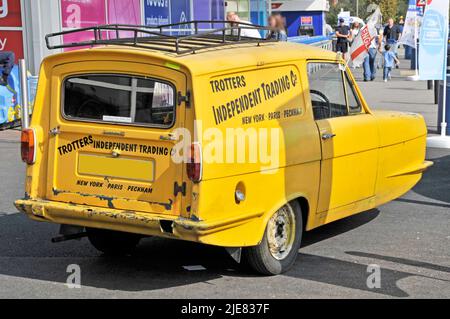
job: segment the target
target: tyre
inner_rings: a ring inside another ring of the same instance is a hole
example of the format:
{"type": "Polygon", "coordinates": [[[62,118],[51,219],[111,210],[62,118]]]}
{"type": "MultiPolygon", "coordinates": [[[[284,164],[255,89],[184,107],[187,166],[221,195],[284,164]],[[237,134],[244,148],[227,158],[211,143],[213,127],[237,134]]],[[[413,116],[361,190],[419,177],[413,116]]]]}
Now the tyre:
{"type": "Polygon", "coordinates": [[[303,224],[301,208],[297,201],[293,201],[280,208],[270,219],[267,225],[262,242],[257,246],[243,249],[243,257],[245,262],[253,269],[257,272],[263,275],[279,275],[289,270],[295,262],[300,248],[303,231],[303,224]]]}
{"type": "Polygon", "coordinates": [[[86,230],[88,238],[91,244],[98,250],[106,255],[119,256],[127,255],[133,251],[139,243],[142,237],[142,236],[135,234],[106,230],[91,228],[87,228],[86,230]]]}

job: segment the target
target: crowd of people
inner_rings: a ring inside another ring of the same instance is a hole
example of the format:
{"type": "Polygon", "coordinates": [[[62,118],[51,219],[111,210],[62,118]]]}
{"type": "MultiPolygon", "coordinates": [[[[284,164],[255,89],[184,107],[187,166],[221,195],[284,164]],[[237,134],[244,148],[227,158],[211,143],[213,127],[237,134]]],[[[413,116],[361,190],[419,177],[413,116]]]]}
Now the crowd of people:
{"type": "MultiPolygon", "coordinates": [[[[380,53],[382,57],[383,79],[386,82],[391,79],[391,72],[394,67],[398,68],[400,63],[398,56],[399,41],[403,31],[404,21],[402,16],[397,25],[394,19],[390,18],[385,26],[378,26],[378,35],[373,38],[370,45],[368,55],[365,59],[363,64],[364,76],[364,81],[374,81],[376,77],[377,69],[381,67],[380,63],[377,63],[377,57],[380,53]]],[[[348,53],[353,42],[359,34],[362,26],[360,22],[354,22],[350,27],[345,23],[345,19],[341,18],[339,21],[339,25],[336,29],[336,35],[337,39],[336,48],[336,52],[342,53],[345,60],[348,60],[348,53]]]]}
{"type": "MultiPolygon", "coordinates": [[[[269,16],[268,21],[268,26],[270,29],[266,36],[267,39],[270,39],[282,41],[287,41],[288,37],[286,27],[286,21],[284,17],[280,14],[275,13],[269,16]]],[[[232,27],[235,26],[239,26],[241,30],[240,36],[245,37],[261,39],[262,37],[258,29],[257,29],[248,21],[242,20],[236,12],[228,12],[226,19],[232,27]]]]}
{"type": "MultiPolygon", "coordinates": [[[[399,40],[403,32],[404,20],[401,16],[397,25],[394,19],[390,18],[384,26],[381,25],[377,27],[378,33],[372,40],[370,45],[368,54],[363,63],[364,81],[375,81],[378,69],[383,68],[383,80],[386,82],[391,79],[391,73],[393,68],[398,68],[400,63],[398,56],[399,40]],[[381,61],[377,58],[381,55],[381,61]]],[[[346,61],[350,58],[348,54],[353,43],[358,36],[363,26],[363,22],[357,21],[353,22],[351,26],[347,25],[345,19],[341,18],[335,32],[337,40],[336,45],[336,52],[341,52],[346,61]]],[[[266,37],[270,39],[285,41],[288,39],[286,27],[286,19],[280,14],[276,13],[269,16],[268,21],[268,26],[270,29],[266,37]]],[[[229,21],[231,26],[241,26],[241,36],[252,38],[262,38],[260,32],[248,21],[243,20],[234,12],[229,12],[226,19],[229,21]]]]}

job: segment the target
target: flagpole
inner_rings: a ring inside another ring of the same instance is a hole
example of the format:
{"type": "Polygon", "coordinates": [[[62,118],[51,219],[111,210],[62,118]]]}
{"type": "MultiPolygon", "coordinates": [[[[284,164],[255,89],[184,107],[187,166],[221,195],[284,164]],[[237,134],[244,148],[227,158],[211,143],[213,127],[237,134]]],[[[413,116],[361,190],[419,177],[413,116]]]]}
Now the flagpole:
{"type": "Polygon", "coordinates": [[[447,126],[448,124],[446,120],[446,113],[447,103],[446,105],[447,99],[447,72],[445,72],[443,91],[443,109],[442,116],[443,120],[441,124],[441,136],[444,137],[447,135],[447,126]]]}
{"type": "Polygon", "coordinates": [[[408,80],[413,81],[419,81],[420,79],[419,73],[418,70],[418,62],[419,64],[418,57],[418,53],[419,49],[418,44],[418,18],[417,13],[416,11],[415,20],[414,36],[415,52],[415,75],[411,76],[408,77],[408,80]]]}
{"type": "Polygon", "coordinates": [[[415,20],[415,58],[415,74],[417,78],[419,78],[418,65],[419,61],[418,60],[419,56],[418,54],[419,50],[418,39],[418,18],[417,13],[416,11],[415,20]]]}
{"type": "Polygon", "coordinates": [[[448,72],[448,53],[449,55],[448,48],[448,39],[450,31],[448,28],[447,30],[445,39],[444,52],[445,50],[444,63],[444,71],[443,92],[443,107],[442,118],[443,118],[441,126],[441,136],[446,138],[447,134],[447,127],[448,125],[446,117],[447,109],[447,94],[448,72]]]}

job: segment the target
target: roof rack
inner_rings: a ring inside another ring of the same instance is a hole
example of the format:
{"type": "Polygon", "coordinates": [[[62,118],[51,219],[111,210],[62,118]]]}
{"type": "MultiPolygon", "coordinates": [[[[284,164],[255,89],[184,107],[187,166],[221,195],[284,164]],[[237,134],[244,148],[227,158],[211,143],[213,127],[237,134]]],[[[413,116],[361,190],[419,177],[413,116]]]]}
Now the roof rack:
{"type": "Polygon", "coordinates": [[[117,45],[135,47],[156,50],[178,54],[196,53],[197,51],[202,50],[237,44],[255,44],[259,46],[261,43],[274,42],[279,42],[271,37],[264,38],[254,38],[242,36],[244,30],[254,29],[268,33],[272,32],[272,29],[267,27],[238,22],[202,20],[186,22],[156,26],[149,26],[120,24],[102,25],[65,31],[46,35],[45,39],[48,50],[103,45],[117,45]],[[92,31],[92,36],[87,36],[91,40],[67,43],[63,43],[63,36],[75,34],[88,34],[92,31]],[[212,28],[205,30],[201,30],[202,25],[208,25],[213,27],[220,24],[221,28],[212,28]],[[59,43],[53,44],[55,38],[59,39],[59,43]]]}

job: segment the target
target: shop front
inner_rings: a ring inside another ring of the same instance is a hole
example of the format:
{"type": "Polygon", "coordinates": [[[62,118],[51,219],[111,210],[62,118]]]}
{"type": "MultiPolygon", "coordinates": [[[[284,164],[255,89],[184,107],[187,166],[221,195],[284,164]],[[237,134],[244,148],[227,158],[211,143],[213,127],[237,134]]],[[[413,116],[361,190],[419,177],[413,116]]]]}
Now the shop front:
{"type": "Polygon", "coordinates": [[[328,0],[295,0],[283,1],[273,0],[271,3],[271,8],[272,12],[281,14],[285,17],[288,31],[288,37],[305,36],[326,36],[326,15],[329,10],[330,5],[328,0]]]}

